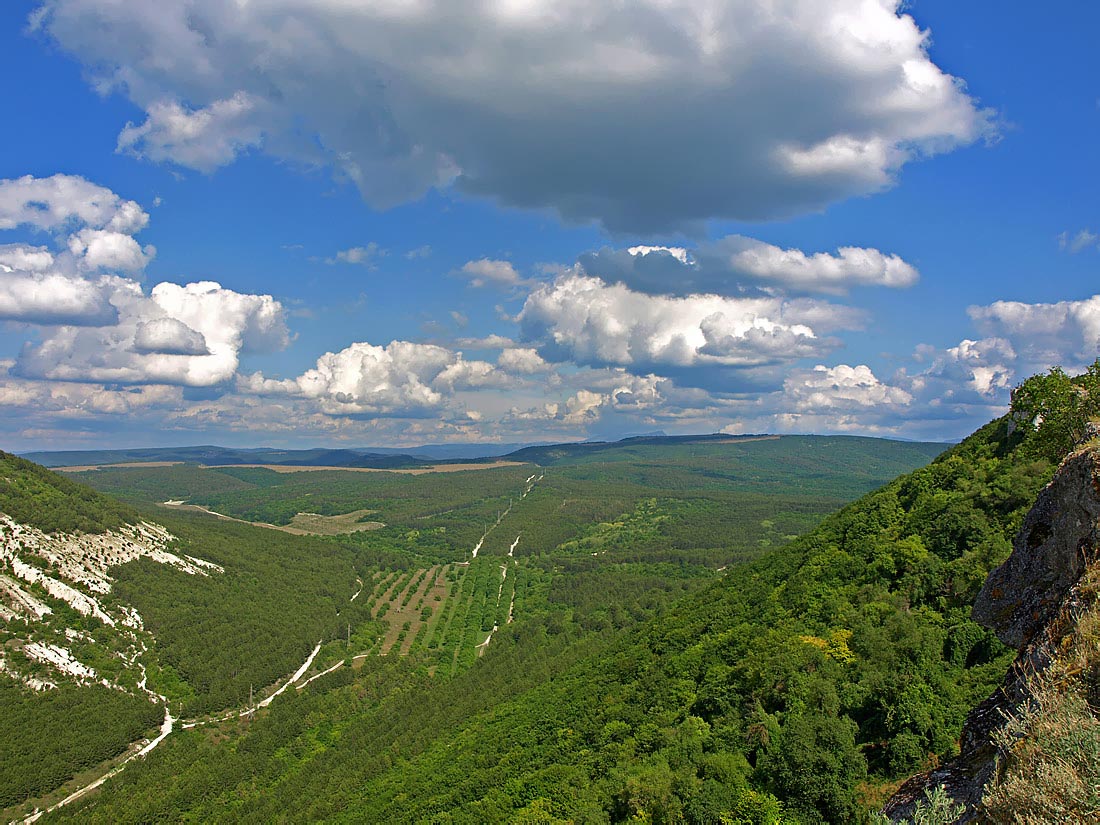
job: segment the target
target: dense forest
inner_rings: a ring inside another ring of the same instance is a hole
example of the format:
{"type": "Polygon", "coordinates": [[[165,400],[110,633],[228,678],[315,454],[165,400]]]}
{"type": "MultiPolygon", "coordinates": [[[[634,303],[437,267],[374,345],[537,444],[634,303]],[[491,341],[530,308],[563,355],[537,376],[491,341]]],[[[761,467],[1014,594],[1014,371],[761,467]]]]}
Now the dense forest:
{"type": "MultiPolygon", "coordinates": [[[[147,609],[165,668],[178,677],[197,712],[240,697],[245,684],[232,675],[252,658],[203,663],[202,646],[189,631],[253,586],[257,590],[210,630],[225,634],[230,613],[263,617],[226,636],[232,651],[253,635],[267,651],[297,639],[281,661],[300,656],[315,633],[326,643],[315,671],[333,661],[334,670],[282,696],[261,714],[181,731],[92,795],[50,816],[108,822],[173,818],[266,821],[292,818],[346,821],[756,823],[862,821],[906,775],[954,754],[965,714],[999,682],[1013,654],[969,617],[969,606],[991,568],[1007,556],[1015,529],[1062,454],[1091,433],[1096,369],[1075,380],[1057,371],[1030,380],[1016,392],[1013,411],[932,460],[839,510],[796,539],[800,522],[793,494],[777,496],[778,513],[765,513],[763,484],[775,483],[778,468],[723,473],[687,454],[592,461],[590,455],[557,465],[522,495],[481,539],[481,554],[463,561],[424,551],[414,535],[380,532],[302,539],[297,551],[277,532],[216,521],[224,544],[208,540],[209,516],[181,513],[167,523],[219,565],[241,568],[242,580],[209,593],[136,592],[157,579],[144,560],[120,569],[119,592],[147,609]],[[319,583],[303,588],[318,604],[292,620],[265,610],[312,575],[319,583]],[[589,515],[550,524],[577,491],[589,515]],[[603,518],[596,499],[603,483],[615,515],[603,518]],[[304,565],[279,574],[282,553],[304,565]],[[255,536],[281,536],[273,554],[255,536]],[[531,535],[540,523],[554,539],[538,542],[531,535]],[[348,604],[346,592],[358,585],[364,600],[348,604]],[[720,557],[731,560],[717,579],[711,571],[720,557]],[[227,694],[210,694],[212,684],[236,686],[227,694]]],[[[798,466],[775,454],[792,469],[789,481],[828,499],[828,482],[813,478],[814,461],[798,466]]],[[[486,476],[486,499],[447,503],[490,511],[504,498],[486,476]]],[[[425,514],[397,495],[377,503],[414,519],[425,514]]],[[[254,486],[223,491],[252,493],[261,479],[236,469],[230,477],[254,486]]],[[[135,478],[120,468],[99,477],[105,487],[135,478]]],[[[821,519],[811,504],[801,525],[821,519]]],[[[313,484],[346,482],[310,474],[313,484]]],[[[405,480],[378,490],[409,489],[405,480]]]]}
{"type": "Polygon", "coordinates": [[[823,515],[892,478],[926,462],[944,449],[944,445],[845,437],[795,437],[655,443],[625,442],[591,451],[577,447],[550,452],[548,469],[531,464],[457,472],[418,475],[324,471],[290,473],[261,468],[202,468],[195,466],[105,468],[76,475],[81,481],[139,506],[180,499],[242,520],[287,525],[301,512],[335,515],[365,509],[386,528],[343,540],[372,553],[382,548],[433,561],[461,561],[504,511],[509,511],[507,527],[486,536],[486,552],[503,554],[518,533],[524,534],[520,555],[555,551],[562,543],[579,538],[599,523],[610,524],[654,498],[667,517],[648,544],[634,543],[635,551],[677,561],[689,553],[692,561],[717,567],[736,562],[811,528],[823,515]]]}
{"type": "MultiPolygon", "coordinates": [[[[452,680],[480,679],[505,650],[503,672],[514,673],[517,655],[533,675],[499,695],[475,687],[480,704],[446,699],[446,719],[462,720],[602,650],[622,634],[713,579],[715,568],[755,558],[810,528],[845,499],[939,452],[940,446],[883,442],[877,459],[872,439],[808,439],[809,448],[836,457],[831,467],[803,454],[806,477],[791,477],[782,467],[807,450],[796,443],[635,444],[557,466],[549,475],[534,465],[419,475],[339,472],[279,473],[261,468],[127,467],[59,476],[15,459],[9,478],[39,499],[63,502],[56,510],[124,513],[127,520],[150,519],[168,527],[176,554],[201,558],[224,568],[218,575],[198,578],[145,557],[112,570],[113,586],[103,605],[135,609],[144,620],[138,661],[131,640],[28,584],[55,612],[31,627],[15,620],[0,628],[10,645],[31,639],[61,646],[119,686],[107,704],[95,690],[68,688],[66,700],[11,702],[8,717],[15,729],[44,732],[34,749],[12,736],[4,749],[9,786],[4,804],[34,795],[124,749],[143,730],[150,736],[161,710],[134,686],[143,673],[149,690],[164,695],[177,718],[206,721],[267,694],[321,642],[311,676],[346,662],[353,666],[316,684],[373,673],[389,702],[402,695],[416,704],[452,680]],[[366,513],[360,520],[387,519],[383,529],[324,536],[298,536],[159,506],[172,497],[198,498],[235,513],[285,519],[297,511],[366,513]],[[88,480],[129,500],[124,506],[75,482],[88,480]],[[252,514],[243,503],[273,508],[252,514]],[[517,652],[517,638],[531,647],[517,652]]],[[[43,666],[14,654],[20,672],[49,675],[43,666]]],[[[113,526],[100,515],[96,528],[113,526]]],[[[426,744],[431,728],[415,738],[426,744]]]]}
{"type": "Polygon", "coordinates": [[[85,485],[51,472],[36,464],[8,453],[0,452],[0,512],[21,523],[35,527],[48,533],[65,532],[99,533],[137,520],[137,514],[133,509],[108,496],[102,495],[85,485]]]}
{"type": "Polygon", "coordinates": [[[413,683],[381,663],[372,679],[392,679],[405,685],[397,696],[363,692],[359,679],[287,703],[243,733],[238,749],[217,747],[199,733],[178,740],[78,815],[145,819],[182,806],[203,819],[231,802],[242,815],[261,820],[291,808],[311,817],[356,817],[373,821],[502,821],[517,816],[597,821],[644,817],[656,822],[715,822],[724,813],[759,822],[782,817],[804,821],[857,819],[889,779],[906,775],[935,753],[950,754],[965,712],[999,680],[1009,658],[997,641],[967,618],[967,605],[988,566],[1007,552],[1007,537],[1042,481],[1044,466],[1014,450],[1004,420],[989,426],[943,458],[842,511],[807,536],[678,604],[623,639],[587,631],[583,574],[576,574],[577,601],[517,627],[481,663],[446,682],[413,683]],[[229,796],[166,798],[156,790],[168,773],[189,784],[198,775],[223,777],[229,796]],[[538,660],[550,678],[530,682],[530,659],[538,660]],[[231,777],[262,776],[252,793],[231,777]],[[469,696],[494,698],[479,707],[469,696]]]}
{"type": "MultiPolygon", "coordinates": [[[[1027,384],[1013,413],[985,427],[932,462],[847,506],[806,534],[671,602],[637,603],[637,621],[608,622],[608,605],[630,606],[640,593],[628,586],[613,592],[592,548],[608,545],[608,527],[597,527],[537,559],[550,576],[542,609],[502,630],[478,663],[442,681],[417,666],[416,656],[370,660],[360,670],[342,669],[245,726],[182,735],[89,801],[63,814],[90,821],[145,820],[171,815],[268,820],[292,810],[302,817],[350,821],[517,822],[843,822],[864,820],[901,777],[954,752],[963,717],[1000,679],[1012,654],[969,618],[969,605],[991,566],[1004,559],[1016,527],[1089,410],[1075,402],[1072,416],[1046,405],[1065,378],[1055,373],[1027,384]]],[[[651,520],[645,504],[620,520],[628,532],[651,520]]]]}

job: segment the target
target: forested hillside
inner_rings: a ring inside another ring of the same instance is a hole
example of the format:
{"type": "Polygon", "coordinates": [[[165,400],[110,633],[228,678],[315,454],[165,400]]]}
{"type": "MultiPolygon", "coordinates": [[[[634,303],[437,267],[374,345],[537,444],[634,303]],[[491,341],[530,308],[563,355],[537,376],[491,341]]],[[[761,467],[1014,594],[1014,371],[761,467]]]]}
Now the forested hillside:
{"type": "Polygon", "coordinates": [[[356,587],[355,554],[340,545],[167,513],[153,525],[134,509],[77,482],[10,455],[0,453],[0,810],[56,788],[66,780],[126,751],[131,743],[156,730],[167,713],[197,715],[244,703],[254,688],[258,694],[299,665],[319,639],[337,637],[351,621],[360,622],[369,609],[346,601],[356,587]]]}
{"type": "Polygon", "coordinates": [[[27,460],[0,451],[0,512],[20,522],[40,529],[47,533],[66,532],[100,533],[106,530],[137,521],[138,517],[133,509],[80,483],[47,470],[27,460]]]}
{"type": "Polygon", "coordinates": [[[266,821],[286,815],[344,821],[523,822],[843,822],[863,820],[904,775],[953,753],[964,716],[1002,677],[1012,654],[969,618],[969,605],[991,567],[1003,559],[1022,516],[1050,474],[1064,442],[1072,444],[1090,396],[1058,373],[1030,381],[1012,415],[991,423],[929,465],[896,480],[836,513],[807,534],[666,607],[656,604],[647,620],[623,634],[591,618],[630,593],[611,592],[595,570],[559,559],[543,611],[501,629],[479,664],[443,682],[416,668],[414,659],[369,661],[360,671],[342,669],[245,726],[181,736],[84,804],[61,812],[84,821],[140,821],[174,815],[266,821]]]}
{"type": "Polygon", "coordinates": [[[201,468],[193,465],[105,468],[73,475],[83,482],[140,506],[174,499],[249,521],[289,526],[300,512],[333,515],[362,510],[385,527],[374,533],[346,537],[346,542],[375,551],[383,546],[401,554],[442,562],[462,560],[486,533],[486,552],[502,555],[518,533],[523,535],[521,555],[555,552],[565,541],[591,541],[597,525],[601,536],[647,559],[705,564],[716,567],[743,560],[809,529],[825,514],[903,472],[923,464],[944,450],[945,445],[846,437],[787,436],[766,438],[645,439],[594,445],[563,445],[531,452],[548,467],[529,464],[424,474],[335,471],[287,472],[269,468],[201,468]],[[639,530],[639,508],[648,508],[651,524],[639,530]],[[509,521],[498,531],[488,530],[505,510],[509,521]],[[634,514],[627,526],[621,518],[634,514]]]}
{"type": "MultiPolygon", "coordinates": [[[[280,472],[262,468],[205,468],[189,465],[110,468],[70,476],[126,496],[136,510],[39,468],[24,474],[68,495],[77,512],[83,499],[158,523],[170,557],[213,566],[200,577],[144,556],[108,564],[110,595],[98,597],[108,612],[125,608],[141,619],[137,637],[109,633],[89,617],[76,626],[96,639],[115,638],[107,658],[81,638],[70,638],[71,612],[44,592],[38,593],[55,611],[36,623],[8,622],[4,637],[16,644],[38,637],[113,678],[118,700],[133,710],[114,725],[95,725],[95,708],[111,704],[79,680],[35,697],[17,688],[4,706],[12,736],[7,739],[5,803],[42,793],[79,770],[95,777],[97,761],[118,753],[167,708],[177,717],[170,735],[146,759],[151,767],[165,748],[171,760],[196,757],[195,742],[223,742],[245,715],[256,732],[288,708],[306,708],[306,729],[329,711],[311,702],[350,704],[323,739],[337,745],[337,730],[355,720],[385,753],[425,753],[454,725],[464,725],[618,645],[622,635],[713,580],[717,569],[759,557],[816,524],[824,514],[901,466],[917,466],[940,447],[881,441],[882,456],[874,457],[874,440],[823,438],[704,444],[631,445],[550,470],[529,464],[428,473],[327,471],[280,472]],[[228,518],[282,522],[307,536],[235,522],[228,518]],[[273,705],[251,720],[250,706],[281,690],[273,705]],[[215,505],[227,518],[200,511],[201,505],[215,505]],[[167,499],[197,502],[165,508],[167,499]]],[[[233,775],[233,760],[253,746],[217,748],[202,757],[203,770],[233,775]]],[[[56,540],[79,558],[80,534],[59,532],[56,540]]],[[[133,759],[107,787],[147,768],[133,759]]],[[[44,809],[80,784],[76,780],[38,805],[44,809]]],[[[32,809],[30,801],[7,810],[9,816],[32,809]]],[[[32,666],[17,655],[13,660],[23,671],[32,666]]],[[[321,748],[339,762],[343,751],[321,748]]],[[[261,747],[256,758],[275,758],[261,747]]]]}

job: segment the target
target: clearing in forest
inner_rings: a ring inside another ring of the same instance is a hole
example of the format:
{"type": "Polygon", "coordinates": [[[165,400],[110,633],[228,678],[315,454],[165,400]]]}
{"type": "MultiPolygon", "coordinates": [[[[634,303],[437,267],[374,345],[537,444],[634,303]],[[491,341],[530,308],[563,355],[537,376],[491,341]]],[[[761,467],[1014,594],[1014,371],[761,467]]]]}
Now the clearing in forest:
{"type": "Polygon", "coordinates": [[[252,468],[265,469],[280,473],[294,473],[316,471],[330,471],[361,473],[389,473],[409,475],[422,475],[432,473],[445,473],[494,469],[519,466],[527,462],[501,461],[427,465],[409,468],[379,468],[309,465],[240,464],[228,465],[200,465],[202,469],[219,470],[243,468],[252,468]]]}
{"type": "Polygon", "coordinates": [[[371,509],[362,509],[339,515],[329,516],[312,513],[299,513],[294,516],[289,524],[281,528],[287,532],[301,534],[326,535],[341,535],[366,530],[380,529],[386,525],[381,521],[365,520],[365,516],[378,512],[371,509]]]}
{"type": "Polygon", "coordinates": [[[192,505],[176,499],[160,503],[162,507],[206,513],[223,520],[247,524],[254,526],[277,530],[295,535],[337,535],[348,534],[360,531],[380,529],[386,525],[382,522],[362,519],[367,515],[374,514],[377,510],[363,509],[333,516],[328,516],[312,513],[297,513],[287,525],[276,525],[268,522],[250,521],[226,515],[198,505],[192,505]]]}
{"type": "Polygon", "coordinates": [[[432,631],[442,615],[447,595],[447,590],[444,565],[437,565],[430,568],[411,572],[400,577],[382,596],[375,606],[374,615],[385,620],[388,624],[379,651],[382,656],[394,651],[406,655],[417,641],[422,642],[432,631]]]}

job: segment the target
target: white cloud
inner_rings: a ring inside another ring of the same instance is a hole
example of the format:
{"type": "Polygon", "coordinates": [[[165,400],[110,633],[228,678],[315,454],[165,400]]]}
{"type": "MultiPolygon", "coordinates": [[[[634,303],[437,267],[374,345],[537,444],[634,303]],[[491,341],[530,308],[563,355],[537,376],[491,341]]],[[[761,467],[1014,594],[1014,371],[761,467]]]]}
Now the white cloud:
{"type": "Polygon", "coordinates": [[[456,345],[466,348],[476,350],[501,350],[513,348],[520,346],[513,339],[497,334],[491,334],[484,337],[464,337],[456,340],[456,345]]]}
{"type": "Polygon", "coordinates": [[[382,249],[376,242],[371,242],[364,246],[357,246],[337,252],[334,257],[325,259],[326,263],[330,265],[341,263],[362,265],[372,267],[375,261],[386,254],[386,250],[382,249]]]}
{"type": "Polygon", "coordinates": [[[1059,247],[1064,250],[1068,250],[1071,254],[1075,254],[1091,246],[1096,246],[1098,241],[1100,241],[1100,236],[1085,227],[1072,235],[1064,230],[1058,237],[1059,247]]]}
{"type": "Polygon", "coordinates": [[[0,246],[0,319],[48,325],[37,343],[27,343],[15,366],[22,376],[70,382],[179,385],[202,387],[224,384],[234,377],[242,353],[275,351],[290,342],[282,305],[270,296],[241,294],[207,281],[184,285],[160,282],[147,295],[138,280],[104,272],[140,273],[156,251],[150,246],[140,247],[131,235],[146,226],[149,217],[136,203],[76,176],[56,175],[49,178],[26,177],[0,181],[0,230],[25,226],[58,232],[56,255],[44,247],[15,244],[0,246]]]}
{"type": "Polygon", "coordinates": [[[176,318],[166,317],[138,323],[134,337],[133,351],[144,354],[153,354],[203,356],[210,354],[205,337],[176,318]]]}
{"type": "Polygon", "coordinates": [[[607,403],[607,397],[603,395],[586,390],[580,390],[574,395],[567,399],[563,405],[555,405],[556,416],[565,422],[571,424],[581,424],[599,417],[599,409],[607,403]]]}
{"type": "Polygon", "coordinates": [[[117,318],[117,312],[110,300],[118,279],[104,277],[93,280],[51,272],[19,271],[0,265],[0,319],[47,325],[60,324],[99,326],[114,323],[117,318]]]}
{"type": "Polygon", "coordinates": [[[555,361],[571,360],[579,364],[625,366],[633,371],[703,366],[750,367],[782,363],[823,353],[836,346],[836,341],[820,338],[811,323],[826,331],[853,325],[855,319],[850,309],[815,301],[789,301],[773,297],[735,298],[707,295],[680,297],[650,296],[582,275],[567,275],[537,289],[529,296],[518,318],[525,341],[537,344],[541,355],[555,361]]]}
{"type": "Polygon", "coordinates": [[[445,389],[450,392],[484,388],[507,388],[511,382],[509,377],[497,369],[493,364],[483,361],[470,361],[463,358],[461,353],[457,353],[455,362],[440,372],[433,381],[435,387],[445,389]]]}
{"type": "Polygon", "coordinates": [[[1018,369],[1025,375],[1057,364],[1072,372],[1081,370],[1100,356],[1100,294],[1083,300],[1033,304],[1011,301],[998,301],[986,306],[969,307],[968,312],[980,331],[987,336],[1008,339],[1019,361],[1018,369]]]}
{"type": "Polygon", "coordinates": [[[239,92],[226,99],[216,100],[202,108],[192,111],[174,100],[158,100],[148,105],[146,121],[139,126],[128,122],[119,135],[117,150],[156,162],[170,162],[207,173],[232,162],[241,152],[262,142],[262,128],[255,122],[257,103],[249,95],[239,92]]]}
{"type": "Polygon", "coordinates": [[[319,358],[316,366],[297,379],[295,388],[303,397],[322,400],[322,409],[330,413],[385,413],[435,410],[442,405],[443,395],[430,387],[431,381],[453,361],[453,355],[443,348],[396,342],[388,347],[380,347],[364,343],[356,343],[337,353],[326,353],[319,358]]]}
{"type": "Polygon", "coordinates": [[[986,338],[981,340],[964,339],[958,345],[939,351],[919,351],[918,355],[931,355],[931,362],[927,368],[910,375],[904,370],[899,373],[899,381],[924,403],[938,406],[946,403],[997,404],[1002,402],[1014,382],[1017,366],[1018,356],[1010,341],[1003,338],[986,338]]]}
{"type": "Polygon", "coordinates": [[[27,273],[41,273],[47,271],[54,263],[54,257],[46,247],[17,244],[0,245],[0,272],[9,273],[20,271],[27,273]]]}
{"type": "Polygon", "coordinates": [[[177,406],[183,402],[181,388],[161,385],[115,388],[85,383],[31,380],[12,375],[11,370],[14,365],[12,361],[0,361],[0,408],[9,408],[39,415],[48,415],[59,418],[82,419],[91,416],[107,416],[132,415],[140,412],[177,406]]]}
{"type": "Polygon", "coordinates": [[[619,281],[634,289],[648,293],[685,295],[697,293],[733,294],[751,287],[837,294],[843,294],[853,287],[866,286],[901,288],[912,286],[920,278],[916,268],[895,254],[887,254],[873,248],[844,246],[834,254],[824,252],[810,253],[794,248],[786,249],[744,236],[732,235],[693,248],[638,246],[623,250],[607,248],[580,256],[580,266],[589,274],[610,281],[619,281]]]}
{"type": "Polygon", "coordinates": [[[551,365],[542,358],[535,349],[518,347],[517,348],[505,349],[498,358],[497,365],[507,372],[528,375],[538,374],[550,370],[551,365]]]}
{"type": "Polygon", "coordinates": [[[514,286],[520,282],[520,276],[511,263],[507,261],[482,258],[483,259],[469,261],[462,266],[460,272],[470,279],[471,286],[482,287],[490,285],[501,286],[514,286]]]}
{"type": "Polygon", "coordinates": [[[926,417],[925,411],[913,409],[918,399],[904,387],[881,380],[869,366],[840,364],[831,367],[819,364],[811,369],[796,369],[787,374],[781,390],[762,394],[750,399],[733,399],[719,405],[718,412],[732,421],[721,428],[722,432],[737,433],[855,433],[885,435],[898,435],[910,428],[914,420],[926,417]]]}
{"type": "Polygon", "coordinates": [[[382,207],[416,198],[432,187],[450,186],[509,205],[553,209],[568,220],[599,220],[610,228],[641,231],[679,227],[710,218],[765,219],[817,209],[839,199],[880,190],[911,160],[970,143],[990,130],[989,119],[958,81],[930,62],[928,38],[896,0],[838,0],[827,4],[766,2],[762,0],[655,0],[594,4],[589,2],[460,4],[284,0],[277,6],[216,0],[137,0],[108,4],[77,0],[48,0],[33,20],[84,65],[99,90],[119,90],[150,114],[143,125],[124,128],[119,147],[201,169],[212,169],[254,144],[275,156],[311,165],[325,164],[356,184],[370,203],[382,207]]]}
{"type": "Polygon", "coordinates": [[[91,228],[132,235],[144,228],[148,221],[148,216],[136,202],[124,200],[110,190],[92,183],[78,176],[58,174],[48,178],[36,178],[29,175],[16,179],[0,179],[0,230],[9,230],[25,225],[42,230],[58,230],[77,224],[91,228]]]}
{"type": "MultiPolygon", "coordinates": [[[[682,405],[701,397],[698,392],[676,388],[672,381],[655,375],[635,376],[621,369],[584,370],[566,377],[563,383],[564,397],[523,408],[514,405],[500,418],[499,424],[505,431],[532,433],[543,439],[550,433],[559,433],[565,437],[576,437],[578,432],[593,436],[621,437],[621,433],[643,427],[652,428],[693,415],[697,410],[686,411],[682,405]]],[[[713,420],[702,426],[714,425],[713,420]]]]}
{"type": "Polygon", "coordinates": [[[17,361],[17,371],[24,376],[66,381],[136,384],[164,384],[203,387],[222,385],[234,377],[242,353],[275,351],[289,342],[283,306],[271,296],[244,294],[225,289],[215,282],[200,282],[183,285],[160,283],[146,296],[137,282],[118,278],[112,282],[111,304],[119,311],[115,325],[86,328],[61,326],[44,335],[40,343],[26,347],[17,361]]]}
{"type": "Polygon", "coordinates": [[[150,244],[143,249],[132,236],[123,233],[108,230],[84,228],[69,238],[69,248],[73,255],[88,269],[110,270],[137,273],[142,271],[148,265],[156,251],[150,244]]]}
{"type": "Polygon", "coordinates": [[[1030,375],[1043,372],[1054,366],[1061,366],[1071,373],[1080,372],[1100,355],[1100,299],[1100,295],[1081,300],[1033,304],[1011,301],[998,301],[986,306],[972,306],[968,311],[982,337],[964,339],[954,346],[941,348],[925,345],[918,347],[915,359],[926,366],[910,369],[900,369],[892,382],[912,395],[914,403],[904,416],[899,416],[898,424],[912,427],[923,421],[934,422],[938,419],[941,426],[975,426],[1007,409],[1011,387],[1030,375]]]}
{"type": "Polygon", "coordinates": [[[649,245],[637,245],[627,249],[627,253],[632,256],[639,256],[643,257],[653,254],[659,254],[664,253],[676,260],[681,264],[686,265],[690,263],[690,256],[688,250],[682,247],[653,246],[649,245]]]}
{"type": "Polygon", "coordinates": [[[912,402],[912,396],[902,388],[891,386],[880,381],[868,366],[839,364],[833,367],[818,365],[811,370],[793,371],[783,383],[784,402],[792,411],[800,413],[849,412],[868,408],[889,409],[894,412],[912,402]]]}
{"type": "Polygon", "coordinates": [[[732,271],[761,281],[801,289],[828,292],[841,292],[850,286],[864,286],[907,287],[915,284],[919,277],[916,269],[896,255],[887,255],[874,248],[840,247],[835,255],[820,252],[809,255],[798,249],[785,249],[758,241],[734,236],[716,245],[729,253],[728,263],[732,271]]]}
{"type": "Polygon", "coordinates": [[[254,394],[287,395],[315,401],[322,412],[331,415],[419,416],[440,413],[449,407],[454,407],[453,396],[456,391],[473,388],[505,385],[507,379],[487,362],[465,360],[461,353],[440,346],[402,341],[394,341],[385,347],[357,341],[337,353],[327,352],[319,358],[315,367],[295,379],[272,380],[258,373],[241,379],[238,385],[241,391],[254,394]]]}
{"type": "Polygon", "coordinates": [[[44,324],[100,325],[112,323],[117,315],[109,300],[114,281],[99,274],[105,272],[140,273],[156,253],[152,245],[141,247],[132,235],[145,227],[149,217],[136,202],[124,200],[110,190],[76,176],[56,175],[46,178],[25,177],[0,180],[0,231],[25,227],[55,233],[56,254],[44,247],[24,244],[0,244],[0,318],[44,324]]]}

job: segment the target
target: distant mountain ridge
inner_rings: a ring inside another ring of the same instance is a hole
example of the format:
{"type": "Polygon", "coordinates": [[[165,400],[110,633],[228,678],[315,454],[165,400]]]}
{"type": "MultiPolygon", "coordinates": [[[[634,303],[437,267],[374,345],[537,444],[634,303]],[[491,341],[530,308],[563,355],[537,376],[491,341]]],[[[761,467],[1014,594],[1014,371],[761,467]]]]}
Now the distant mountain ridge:
{"type": "Polygon", "coordinates": [[[636,446],[665,446],[699,444],[733,443],[739,441],[754,441],[764,439],[778,439],[785,436],[767,434],[747,435],[731,435],[720,433],[676,436],[658,435],[647,435],[633,436],[614,441],[589,441],[531,446],[506,454],[505,458],[520,461],[531,461],[538,464],[553,463],[564,458],[593,454],[611,449],[636,446]]]}
{"type": "MultiPolygon", "coordinates": [[[[38,451],[23,453],[22,457],[46,467],[113,465],[135,462],[175,462],[223,466],[250,464],[392,469],[461,462],[486,462],[499,459],[528,462],[544,465],[625,447],[708,445],[767,439],[794,438],[799,436],[763,434],[734,435],[714,433],[708,434],[669,436],[654,434],[627,437],[619,440],[532,444],[520,445],[513,444],[427,445],[406,450],[391,448],[335,448],[283,449],[266,447],[252,448],[230,448],[213,445],[100,450],[38,451]]],[[[949,445],[929,441],[944,449],[949,445]]]]}
{"type": "Polygon", "coordinates": [[[529,445],[508,444],[504,445],[428,445],[411,449],[377,448],[362,449],[338,448],[284,449],[266,447],[254,448],[230,448],[214,445],[97,450],[37,451],[20,454],[25,458],[40,465],[53,468],[75,466],[108,465],[137,462],[175,462],[216,465],[265,464],[293,466],[320,466],[386,468],[414,467],[427,464],[466,461],[489,460],[529,445]]]}
{"type": "Polygon", "coordinates": [[[26,453],[23,457],[47,467],[91,466],[143,462],[175,462],[221,466],[225,465],[262,464],[298,466],[375,467],[380,468],[417,466],[433,462],[429,459],[402,453],[385,454],[349,449],[313,449],[287,450],[268,448],[227,448],[214,445],[203,446],[79,451],[41,451],[26,453]]]}

